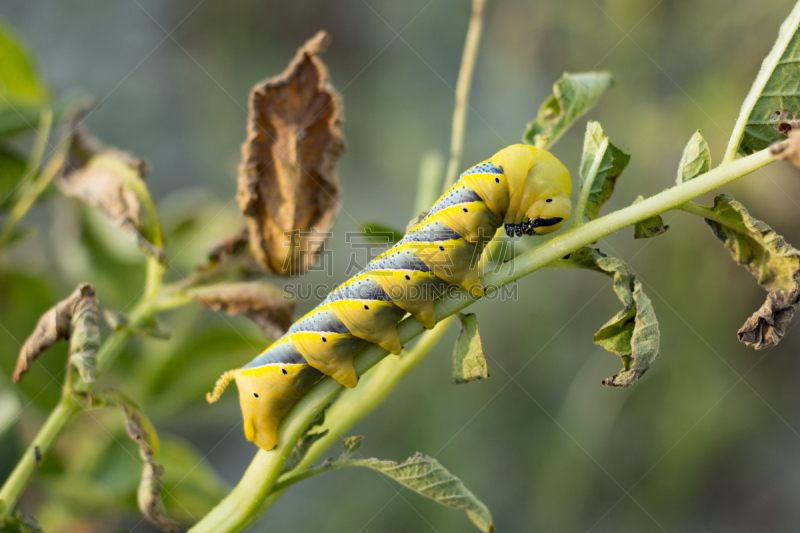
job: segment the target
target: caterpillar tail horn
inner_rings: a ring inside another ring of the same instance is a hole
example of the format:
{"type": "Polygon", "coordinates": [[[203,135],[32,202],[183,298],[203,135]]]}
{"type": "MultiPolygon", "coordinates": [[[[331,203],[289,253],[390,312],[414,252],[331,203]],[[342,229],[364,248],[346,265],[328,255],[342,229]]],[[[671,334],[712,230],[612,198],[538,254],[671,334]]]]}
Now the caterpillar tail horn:
{"type": "Polygon", "coordinates": [[[236,377],[240,369],[233,369],[224,373],[217,381],[212,392],[206,394],[206,399],[208,403],[213,403],[217,401],[227,387],[236,377]]]}

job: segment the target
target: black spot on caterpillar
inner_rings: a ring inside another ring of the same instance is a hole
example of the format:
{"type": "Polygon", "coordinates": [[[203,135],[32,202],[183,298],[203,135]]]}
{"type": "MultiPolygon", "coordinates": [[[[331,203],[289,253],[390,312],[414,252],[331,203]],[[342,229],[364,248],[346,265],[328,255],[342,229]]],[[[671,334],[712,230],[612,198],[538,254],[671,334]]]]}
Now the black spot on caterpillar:
{"type": "Polygon", "coordinates": [[[334,289],[320,305],[295,323],[286,334],[245,366],[225,373],[208,396],[210,402],[215,401],[231,381],[235,380],[239,389],[246,437],[265,450],[275,448],[279,423],[297,401],[325,374],[347,387],[355,387],[358,381],[353,365],[353,357],[366,343],[374,343],[397,355],[402,349],[395,327],[408,312],[429,329],[436,325],[433,295],[440,294],[443,286],[458,285],[477,297],[483,294],[474,253],[481,251],[500,226],[510,235],[542,235],[556,230],[570,214],[571,183],[568,170],[548,152],[526,145],[512,145],[495,154],[492,158],[465,171],[457,182],[436,202],[422,221],[412,228],[393,248],[371,261],[361,273],[334,289]]]}

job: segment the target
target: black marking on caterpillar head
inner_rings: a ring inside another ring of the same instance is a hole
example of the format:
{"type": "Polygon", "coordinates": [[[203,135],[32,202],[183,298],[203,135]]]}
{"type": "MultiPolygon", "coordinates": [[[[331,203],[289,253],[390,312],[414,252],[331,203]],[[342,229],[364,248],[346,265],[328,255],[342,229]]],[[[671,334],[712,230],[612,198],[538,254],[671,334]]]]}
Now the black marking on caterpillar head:
{"type": "Polygon", "coordinates": [[[534,227],[546,227],[555,225],[565,220],[561,217],[537,217],[531,221],[534,227]]]}
{"type": "Polygon", "coordinates": [[[259,398],[259,397],[258,393],[254,392],[253,391],[253,395],[255,398],[259,398]]]}

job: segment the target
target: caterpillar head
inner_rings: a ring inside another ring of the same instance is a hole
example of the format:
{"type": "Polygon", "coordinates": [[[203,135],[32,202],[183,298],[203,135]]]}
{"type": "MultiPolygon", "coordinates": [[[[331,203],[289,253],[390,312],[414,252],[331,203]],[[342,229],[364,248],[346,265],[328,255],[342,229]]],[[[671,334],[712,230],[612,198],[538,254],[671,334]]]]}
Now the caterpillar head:
{"type": "Polygon", "coordinates": [[[571,182],[569,172],[564,165],[549,152],[528,145],[519,144],[510,146],[496,154],[492,159],[503,167],[508,190],[508,207],[504,219],[506,232],[510,235],[542,235],[557,230],[569,216],[571,211],[571,182]]]}

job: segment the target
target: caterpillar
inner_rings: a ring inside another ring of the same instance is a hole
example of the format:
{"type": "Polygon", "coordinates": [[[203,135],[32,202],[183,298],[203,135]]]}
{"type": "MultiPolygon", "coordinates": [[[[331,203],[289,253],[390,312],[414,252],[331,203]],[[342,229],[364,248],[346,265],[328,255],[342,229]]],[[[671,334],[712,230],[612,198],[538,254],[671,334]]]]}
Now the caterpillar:
{"type": "Polygon", "coordinates": [[[516,144],[503,149],[489,159],[465,171],[457,182],[436,201],[427,215],[393,247],[374,259],[359,273],[333,290],[323,302],[292,325],[288,332],[245,366],[223,374],[207,397],[208,402],[216,401],[230,382],[235,380],[238,388],[246,438],[265,450],[272,450],[277,444],[279,424],[296,402],[325,374],[347,387],[355,387],[358,380],[353,365],[354,355],[368,343],[375,343],[395,355],[403,350],[395,327],[408,312],[429,329],[435,327],[434,294],[441,294],[443,288],[456,285],[476,296],[484,294],[479,278],[478,260],[498,229],[503,225],[508,235],[543,235],[558,229],[569,216],[571,187],[569,172],[561,162],[548,152],[528,145],[516,144]]]}

